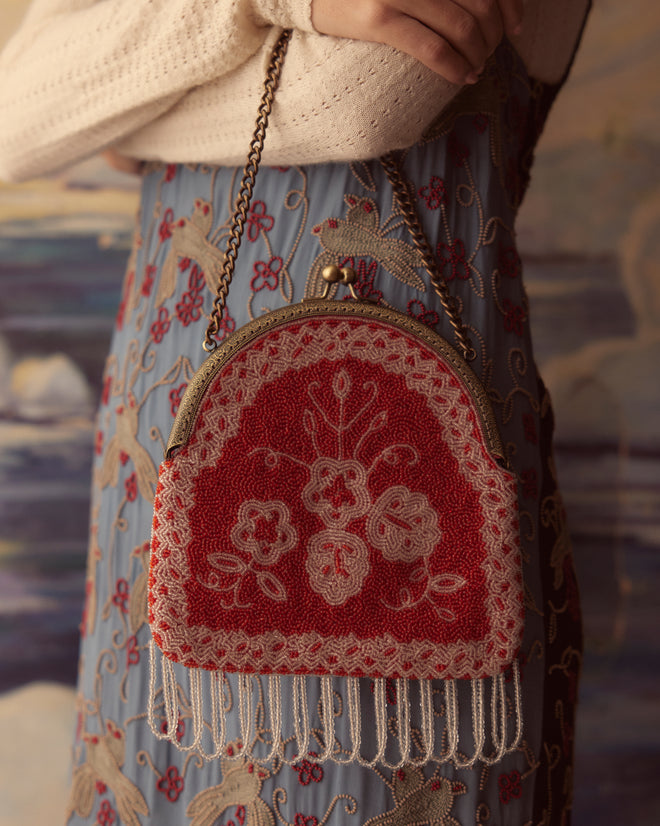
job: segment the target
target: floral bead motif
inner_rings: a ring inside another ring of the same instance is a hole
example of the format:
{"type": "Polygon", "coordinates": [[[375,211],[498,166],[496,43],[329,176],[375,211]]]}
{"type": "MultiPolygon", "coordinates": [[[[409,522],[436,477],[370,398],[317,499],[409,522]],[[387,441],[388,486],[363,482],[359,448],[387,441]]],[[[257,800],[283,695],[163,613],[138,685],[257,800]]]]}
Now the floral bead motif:
{"type": "Polygon", "coordinates": [[[172,765],[167,770],[165,774],[158,780],[156,785],[158,790],[165,795],[168,800],[173,803],[175,803],[184,789],[184,778],[180,775],[176,766],[172,765]]]}
{"type": "Polygon", "coordinates": [[[521,776],[519,771],[515,770],[508,774],[504,773],[499,775],[498,780],[499,795],[501,803],[507,804],[516,799],[520,799],[522,795],[521,776]]]}
{"type": "Polygon", "coordinates": [[[431,176],[429,184],[419,189],[418,193],[420,198],[424,200],[429,210],[436,210],[442,206],[446,206],[448,201],[448,195],[444,180],[438,176],[431,176]]]}
{"type": "Polygon", "coordinates": [[[252,266],[255,274],[250,283],[251,288],[255,293],[265,289],[273,291],[279,286],[279,275],[283,265],[283,261],[281,257],[277,256],[272,256],[268,262],[262,261],[258,261],[252,266]]]}

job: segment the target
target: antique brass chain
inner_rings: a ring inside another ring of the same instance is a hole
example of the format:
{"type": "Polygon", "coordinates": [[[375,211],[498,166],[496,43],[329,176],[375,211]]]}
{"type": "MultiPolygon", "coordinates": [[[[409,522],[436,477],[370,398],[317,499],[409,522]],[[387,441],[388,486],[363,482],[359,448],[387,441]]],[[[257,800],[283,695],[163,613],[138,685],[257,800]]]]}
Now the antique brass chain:
{"type": "Polygon", "coordinates": [[[224,255],[223,270],[214,301],[209,324],[205,336],[203,346],[207,352],[211,352],[217,348],[218,344],[216,337],[219,331],[226,304],[227,293],[233,277],[236,260],[253,192],[256,176],[261,160],[266,130],[273,103],[274,95],[280,77],[282,64],[292,34],[291,30],[284,30],[274,48],[268,68],[254,133],[251,141],[231,224],[230,235],[224,255]]]}
{"type": "MultiPolygon", "coordinates": [[[[228,291],[233,277],[237,257],[261,159],[268,122],[284,59],[292,32],[286,29],[275,45],[268,68],[254,133],[251,141],[231,222],[230,234],[224,256],[223,267],[203,345],[206,352],[212,352],[219,346],[217,338],[225,308],[228,291]]],[[[474,360],[476,354],[470,343],[466,329],[461,320],[456,304],[438,270],[433,252],[422,228],[406,182],[394,154],[390,153],[381,158],[381,164],[392,186],[396,200],[405,222],[437,294],[455,332],[459,346],[466,361],[474,360]]]]}
{"type": "Polygon", "coordinates": [[[456,299],[450,294],[447,286],[438,269],[435,257],[429,242],[423,230],[414,204],[410,195],[410,190],[394,154],[389,152],[379,160],[392,186],[397,204],[402,213],[404,220],[429,276],[434,290],[437,294],[455,332],[458,343],[465,359],[470,362],[476,357],[476,353],[472,347],[456,305],[456,299]]]}

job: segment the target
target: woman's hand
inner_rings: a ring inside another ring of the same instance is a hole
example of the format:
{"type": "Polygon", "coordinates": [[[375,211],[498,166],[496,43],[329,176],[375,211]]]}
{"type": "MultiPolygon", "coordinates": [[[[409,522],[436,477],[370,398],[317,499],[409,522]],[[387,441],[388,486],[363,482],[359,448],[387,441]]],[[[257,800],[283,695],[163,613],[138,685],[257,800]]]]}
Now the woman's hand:
{"type": "Polygon", "coordinates": [[[347,38],[384,43],[409,54],[451,82],[459,85],[476,82],[486,62],[505,34],[510,36],[519,33],[523,12],[523,0],[312,0],[312,24],[320,33],[347,38]]]}
{"type": "Polygon", "coordinates": [[[139,161],[122,155],[114,149],[108,149],[103,152],[102,156],[109,166],[118,171],[128,174],[133,174],[140,175],[144,163],[139,161]]]}

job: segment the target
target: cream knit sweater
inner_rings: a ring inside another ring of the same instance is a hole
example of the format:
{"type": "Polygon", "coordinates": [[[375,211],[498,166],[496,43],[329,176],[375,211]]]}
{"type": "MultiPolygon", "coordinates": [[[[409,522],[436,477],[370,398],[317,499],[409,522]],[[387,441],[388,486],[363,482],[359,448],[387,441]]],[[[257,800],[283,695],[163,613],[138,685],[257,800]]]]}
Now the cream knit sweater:
{"type": "MultiPolygon", "coordinates": [[[[326,37],[315,32],[311,23],[311,0],[35,0],[21,27],[0,56],[0,178],[20,180],[55,171],[113,144],[128,157],[171,162],[201,162],[242,165],[249,143],[270,51],[282,28],[294,29],[269,129],[264,162],[276,165],[368,158],[415,143],[427,125],[459,90],[408,56],[383,45],[326,37]]],[[[589,0],[528,0],[523,34],[515,44],[533,75],[548,81],[558,80],[570,58],[589,0]]]]}

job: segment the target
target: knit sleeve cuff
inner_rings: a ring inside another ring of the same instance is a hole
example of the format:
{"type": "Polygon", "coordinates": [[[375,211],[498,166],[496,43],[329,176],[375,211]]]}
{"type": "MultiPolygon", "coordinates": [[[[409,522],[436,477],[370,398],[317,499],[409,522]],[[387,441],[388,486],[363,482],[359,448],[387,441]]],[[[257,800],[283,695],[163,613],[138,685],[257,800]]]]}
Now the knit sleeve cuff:
{"type": "Polygon", "coordinates": [[[284,28],[292,28],[311,33],[315,31],[311,20],[312,0],[252,0],[255,15],[259,23],[284,28]]]}

